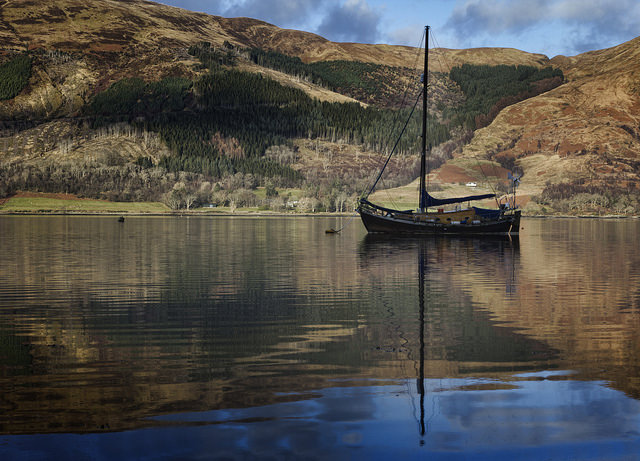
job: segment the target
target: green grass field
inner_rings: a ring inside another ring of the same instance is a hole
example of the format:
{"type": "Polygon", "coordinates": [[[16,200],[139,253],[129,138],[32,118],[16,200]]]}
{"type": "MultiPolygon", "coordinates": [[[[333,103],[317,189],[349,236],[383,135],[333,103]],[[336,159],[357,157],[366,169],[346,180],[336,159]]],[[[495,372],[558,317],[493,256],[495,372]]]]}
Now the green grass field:
{"type": "Polygon", "coordinates": [[[89,200],[85,199],[77,200],[71,200],[41,197],[13,197],[0,206],[0,212],[9,213],[31,213],[54,212],[87,213],[165,213],[170,211],[168,207],[162,203],[156,202],[113,202],[97,200],[89,200]]]}
{"type": "MultiPolygon", "coordinates": [[[[102,200],[83,199],[73,198],[60,193],[57,197],[52,194],[27,193],[12,197],[4,201],[0,200],[0,213],[80,213],[137,214],[154,214],[171,213],[172,209],[160,202],[113,202],[102,200]]],[[[270,214],[275,212],[258,207],[241,207],[233,209],[229,207],[219,206],[217,207],[210,207],[193,208],[189,210],[178,210],[177,213],[231,214],[236,213],[261,213],[270,214]]],[[[298,199],[304,194],[301,189],[294,188],[278,189],[279,195],[293,201],[298,199]]],[[[259,187],[254,192],[258,199],[264,199],[266,195],[264,187],[259,187]]],[[[291,212],[295,213],[295,210],[285,210],[285,212],[291,212]]]]}

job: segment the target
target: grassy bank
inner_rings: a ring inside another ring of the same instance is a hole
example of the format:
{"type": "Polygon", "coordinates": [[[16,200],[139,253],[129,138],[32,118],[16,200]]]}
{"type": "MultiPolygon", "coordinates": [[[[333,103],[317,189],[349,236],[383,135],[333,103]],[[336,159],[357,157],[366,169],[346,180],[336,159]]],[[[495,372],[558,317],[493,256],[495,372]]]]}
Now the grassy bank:
{"type": "Polygon", "coordinates": [[[36,194],[30,194],[30,196],[22,196],[9,198],[0,204],[0,213],[103,213],[126,214],[133,213],[137,214],[158,213],[166,213],[170,211],[166,205],[158,202],[114,202],[98,200],[71,198],[60,198],[47,196],[47,193],[40,196],[36,194]]]}
{"type": "MultiPolygon", "coordinates": [[[[90,214],[166,214],[177,213],[162,202],[117,202],[79,198],[69,194],[57,194],[22,192],[15,196],[7,199],[0,200],[0,214],[22,213],[27,214],[53,213],[90,214]]],[[[239,207],[235,208],[221,206],[214,207],[193,208],[189,210],[177,210],[178,214],[276,214],[304,214],[292,210],[279,212],[262,209],[258,207],[239,207]]],[[[300,190],[286,189],[287,195],[296,200],[300,190]]],[[[260,187],[256,195],[265,197],[265,193],[260,187]]]]}
{"type": "MultiPolygon", "coordinates": [[[[71,198],[71,199],[47,197],[52,194],[30,194],[30,197],[16,197],[0,200],[0,214],[79,214],[135,214],[139,215],[152,214],[170,214],[175,213],[164,204],[159,202],[113,202],[98,200],[71,198]]],[[[288,215],[305,216],[309,215],[318,216],[349,216],[354,212],[351,210],[340,213],[328,213],[324,212],[310,213],[302,213],[294,211],[275,211],[263,210],[256,207],[247,207],[231,209],[230,207],[215,207],[213,208],[199,208],[188,211],[180,210],[178,214],[189,214],[193,215],[208,214],[248,216],[253,215],[288,215]]],[[[588,215],[580,214],[570,215],[558,213],[529,213],[525,211],[524,215],[528,217],[585,218],[640,218],[636,216],[613,214],[588,215]]],[[[409,200],[405,201],[401,198],[397,200],[382,201],[376,202],[385,206],[393,206],[400,209],[412,209],[416,205],[409,200]]]]}

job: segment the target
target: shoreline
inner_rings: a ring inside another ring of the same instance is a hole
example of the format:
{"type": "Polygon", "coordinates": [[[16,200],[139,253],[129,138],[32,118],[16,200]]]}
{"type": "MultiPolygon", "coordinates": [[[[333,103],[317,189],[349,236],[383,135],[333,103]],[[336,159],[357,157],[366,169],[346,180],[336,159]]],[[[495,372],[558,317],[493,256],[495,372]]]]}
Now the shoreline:
{"type": "MultiPolygon", "coordinates": [[[[113,202],[106,200],[81,198],[72,194],[60,193],[20,192],[10,197],[0,198],[0,216],[130,216],[217,217],[349,217],[357,214],[356,210],[341,212],[316,212],[288,210],[277,210],[260,209],[256,207],[231,209],[230,207],[201,207],[189,210],[172,210],[163,203],[159,202],[113,202]]],[[[535,214],[535,210],[530,210],[530,215],[523,210],[523,218],[542,219],[548,218],[567,219],[639,219],[640,215],[630,215],[610,213],[594,214],[535,214]]]]}
{"type": "Polygon", "coordinates": [[[5,211],[0,210],[0,216],[107,216],[140,217],[147,216],[160,217],[164,216],[169,217],[192,217],[196,216],[207,217],[351,217],[356,212],[339,212],[293,213],[262,211],[238,211],[234,212],[222,211],[213,212],[209,211],[152,212],[122,212],[108,211],[102,212],[90,211],[5,211]]]}
{"type": "MultiPolygon", "coordinates": [[[[178,211],[156,212],[80,211],[45,210],[37,211],[8,211],[0,210],[0,216],[104,216],[141,217],[145,216],[156,217],[263,217],[350,217],[358,213],[354,210],[353,212],[312,212],[296,213],[272,211],[250,211],[236,210],[235,212],[225,211],[178,211]]],[[[550,214],[548,215],[523,215],[522,218],[541,219],[546,219],[550,218],[559,219],[640,219],[640,216],[632,215],[565,215],[567,214],[557,215],[550,214]]]]}

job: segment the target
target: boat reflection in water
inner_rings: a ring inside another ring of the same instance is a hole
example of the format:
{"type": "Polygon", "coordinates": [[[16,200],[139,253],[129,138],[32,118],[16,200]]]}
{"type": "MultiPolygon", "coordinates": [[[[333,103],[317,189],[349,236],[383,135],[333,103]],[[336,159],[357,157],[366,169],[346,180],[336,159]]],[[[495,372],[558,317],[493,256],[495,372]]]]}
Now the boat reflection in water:
{"type": "MultiPolygon", "coordinates": [[[[518,239],[418,238],[392,238],[379,235],[367,235],[360,245],[361,265],[367,268],[373,286],[388,277],[396,278],[405,291],[413,291],[408,277],[397,275],[413,271],[417,294],[413,306],[416,312],[413,335],[409,325],[390,325],[405,341],[407,357],[415,361],[416,385],[407,387],[416,398],[414,415],[421,447],[433,455],[466,457],[471,456],[487,459],[529,459],[574,457],[578,459],[591,456],[594,449],[600,458],[613,459],[630,455],[640,447],[637,426],[640,421],[640,404],[614,388],[620,386],[630,389],[622,380],[610,387],[593,375],[604,372],[594,370],[593,363],[573,361],[571,351],[553,348],[560,342],[557,337],[541,335],[540,331],[549,331],[548,319],[537,320],[541,325],[527,324],[528,318],[519,320],[513,314],[529,304],[528,293],[518,293],[519,287],[529,288],[533,280],[517,280],[524,273],[518,239]],[[537,334],[522,334],[533,329],[537,334]]],[[[405,302],[399,290],[395,292],[396,304],[388,299],[390,310],[399,308],[405,302]]]]}
{"type": "MultiPolygon", "coordinates": [[[[451,343],[443,342],[445,338],[438,333],[434,334],[434,325],[443,325],[447,321],[439,316],[444,312],[436,308],[429,312],[429,305],[446,303],[446,299],[434,299],[430,294],[432,285],[438,286],[437,280],[443,266],[454,266],[461,261],[467,262],[471,257],[484,259],[484,268],[500,266],[505,270],[505,288],[507,293],[516,293],[515,267],[518,262],[519,248],[519,236],[484,235],[480,238],[427,236],[419,237],[404,235],[376,234],[367,234],[360,245],[360,253],[363,266],[384,268],[385,272],[394,272],[394,263],[410,267],[414,262],[417,273],[416,282],[418,296],[416,305],[417,321],[417,357],[406,341],[408,357],[415,357],[417,373],[415,389],[419,398],[418,428],[422,445],[427,429],[425,422],[425,362],[427,355],[433,358],[432,354],[425,354],[425,348],[433,345],[433,337],[439,337],[440,346],[446,349],[454,347],[451,343]],[[430,341],[425,342],[425,321],[431,326],[428,333],[430,341]],[[428,275],[429,271],[435,275],[433,279],[428,275]]],[[[492,356],[485,356],[483,360],[497,365],[502,359],[492,356]]],[[[508,362],[527,361],[526,357],[520,355],[509,358],[508,362]]],[[[439,292],[436,298],[447,295],[447,293],[439,292]]],[[[548,357],[554,355],[553,351],[546,351],[548,357]]],[[[447,336],[449,340],[455,340],[455,335],[447,336]]],[[[536,360],[541,358],[538,352],[536,360]]],[[[456,359],[464,361],[461,356],[456,359]]],[[[539,352],[541,347],[534,348],[539,352]]],[[[448,295],[455,296],[454,292],[448,295]]]]}

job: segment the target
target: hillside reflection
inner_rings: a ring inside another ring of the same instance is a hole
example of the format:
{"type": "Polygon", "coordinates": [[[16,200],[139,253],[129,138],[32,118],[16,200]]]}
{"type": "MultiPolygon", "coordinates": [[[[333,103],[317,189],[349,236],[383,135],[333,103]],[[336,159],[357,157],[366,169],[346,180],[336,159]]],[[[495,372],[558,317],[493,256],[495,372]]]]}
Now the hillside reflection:
{"type": "MultiPolygon", "coordinates": [[[[129,218],[123,227],[113,219],[82,217],[1,217],[0,222],[0,252],[4,257],[0,278],[0,427],[2,434],[111,431],[163,425],[159,416],[177,413],[249,408],[312,398],[318,390],[346,386],[395,384],[408,380],[471,377],[491,377],[485,388],[502,389],[514,374],[556,369],[576,370],[578,379],[602,380],[634,397],[639,397],[640,257],[634,251],[638,243],[638,222],[527,221],[521,241],[462,239],[384,239],[367,236],[355,225],[338,236],[326,236],[327,219],[129,218]]],[[[374,417],[375,407],[360,399],[358,418],[374,417]]],[[[332,417],[341,417],[337,406],[332,417]]]]}
{"type": "MultiPolygon", "coordinates": [[[[469,277],[471,284],[500,285],[506,296],[512,296],[517,290],[516,268],[519,268],[519,241],[502,238],[484,240],[464,238],[392,238],[376,235],[367,235],[360,244],[361,268],[365,280],[373,287],[386,287],[385,292],[378,293],[379,298],[395,316],[401,313],[407,320],[414,316],[416,332],[419,326],[418,316],[423,303],[425,328],[426,360],[432,361],[426,369],[441,370],[443,365],[449,374],[465,373],[470,366],[476,373],[482,368],[486,373],[501,370],[516,371],[520,366],[535,367],[534,362],[545,361],[554,355],[551,349],[518,333],[513,329],[496,325],[486,310],[479,309],[469,300],[469,287],[457,283],[458,278],[469,277]],[[424,303],[420,302],[422,286],[424,294],[424,303]]],[[[434,376],[441,376],[439,371],[434,376]]]]}

